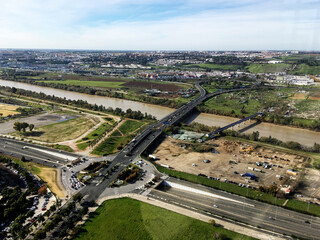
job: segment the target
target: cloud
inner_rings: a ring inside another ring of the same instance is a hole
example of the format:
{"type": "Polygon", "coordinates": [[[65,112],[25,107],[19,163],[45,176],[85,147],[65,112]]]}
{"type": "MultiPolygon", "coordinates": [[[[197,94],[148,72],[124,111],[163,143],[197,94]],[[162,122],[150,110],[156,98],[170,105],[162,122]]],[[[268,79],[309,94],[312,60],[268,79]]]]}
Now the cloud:
{"type": "Polygon", "coordinates": [[[0,48],[49,48],[82,49],[139,50],[208,50],[292,49],[315,50],[320,49],[320,41],[318,32],[320,28],[320,1],[304,0],[291,1],[287,0],[280,1],[272,0],[261,1],[245,0],[241,1],[231,0],[189,0],[185,1],[149,0],[138,0],[134,1],[124,0],[95,0],[94,3],[84,0],[80,0],[76,2],[69,0],[51,0],[47,1],[33,0],[18,1],[18,0],[0,1],[2,8],[0,18],[0,48]]]}

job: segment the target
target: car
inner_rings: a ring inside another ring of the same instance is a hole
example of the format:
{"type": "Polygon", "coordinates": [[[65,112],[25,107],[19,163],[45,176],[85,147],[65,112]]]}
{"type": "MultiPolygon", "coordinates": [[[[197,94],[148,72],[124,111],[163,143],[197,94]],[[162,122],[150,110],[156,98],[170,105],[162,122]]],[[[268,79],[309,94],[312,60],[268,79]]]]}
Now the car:
{"type": "Polygon", "coordinates": [[[269,216],[270,221],[271,220],[275,220],[276,219],[271,216],[269,216]]]}
{"type": "Polygon", "coordinates": [[[310,224],[310,221],[306,220],[305,219],[305,223],[310,224]]]}
{"type": "Polygon", "coordinates": [[[42,211],[45,211],[46,209],[46,207],[44,207],[43,206],[42,211]]]}
{"type": "Polygon", "coordinates": [[[215,204],[214,203],[213,207],[217,208],[219,207],[215,204]]]}

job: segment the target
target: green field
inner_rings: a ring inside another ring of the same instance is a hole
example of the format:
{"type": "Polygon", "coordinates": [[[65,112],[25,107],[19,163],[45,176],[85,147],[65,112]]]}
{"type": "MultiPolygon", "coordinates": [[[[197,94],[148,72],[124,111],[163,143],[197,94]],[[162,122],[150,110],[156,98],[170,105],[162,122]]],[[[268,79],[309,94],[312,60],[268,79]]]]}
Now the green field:
{"type": "Polygon", "coordinates": [[[87,135],[86,137],[82,138],[82,140],[76,141],[80,143],[76,145],[80,150],[84,150],[87,146],[88,148],[89,143],[96,139],[102,134],[103,134],[111,129],[112,126],[109,124],[105,122],[96,129],[87,135]]]}
{"type": "Polygon", "coordinates": [[[53,145],[49,145],[47,146],[55,149],[57,149],[62,150],[68,152],[74,152],[74,151],[71,147],[66,145],[55,144],[53,145]]]}
{"type": "Polygon", "coordinates": [[[117,130],[116,130],[109,136],[114,137],[121,137],[122,136],[120,132],[117,130]]]}
{"type": "Polygon", "coordinates": [[[194,67],[206,68],[214,70],[220,70],[225,71],[229,70],[231,71],[235,71],[239,69],[242,69],[242,66],[240,65],[235,65],[231,64],[225,65],[221,64],[217,64],[201,63],[203,64],[189,65],[187,66],[194,67]]]}
{"type": "Polygon", "coordinates": [[[110,137],[108,138],[104,141],[91,152],[93,154],[101,156],[103,155],[107,155],[115,153],[123,148],[133,137],[129,136],[124,136],[126,137],[110,137]]]}
{"type": "Polygon", "coordinates": [[[283,63],[279,63],[277,64],[251,64],[247,67],[246,68],[248,71],[255,74],[260,73],[270,73],[281,72],[285,72],[287,68],[288,68],[292,65],[283,63]]]}
{"type": "Polygon", "coordinates": [[[131,133],[135,131],[143,125],[145,124],[145,122],[132,120],[126,120],[125,123],[122,124],[119,128],[119,129],[123,135],[125,135],[129,133],[131,133]]]}
{"type": "Polygon", "coordinates": [[[319,75],[320,73],[320,66],[310,66],[306,64],[299,64],[295,70],[290,72],[291,74],[298,75],[307,75],[305,74],[319,75]]]}
{"type": "Polygon", "coordinates": [[[213,226],[207,223],[158,207],[132,199],[126,198],[112,200],[106,201],[97,209],[96,214],[87,221],[82,228],[79,235],[73,238],[79,240],[119,240],[117,239],[126,240],[204,240],[213,239],[214,234],[219,235],[219,239],[238,239],[244,240],[253,238],[236,233],[219,227],[213,226]]]}
{"type": "Polygon", "coordinates": [[[121,88],[123,83],[125,83],[125,81],[121,82],[103,81],[94,81],[76,80],[67,80],[59,81],[51,80],[49,81],[37,81],[40,82],[49,83],[62,84],[87,87],[91,87],[110,88],[121,88]]]}
{"type": "Polygon", "coordinates": [[[216,112],[218,112],[230,115],[232,114],[232,110],[235,115],[235,116],[239,116],[243,115],[248,116],[260,111],[261,110],[261,106],[259,101],[255,99],[243,99],[243,100],[239,98],[230,99],[230,95],[223,94],[216,97],[217,98],[212,98],[207,101],[203,104],[203,107],[209,109],[215,109],[216,112]],[[245,113],[241,113],[242,108],[244,108],[245,113]]]}
{"type": "Polygon", "coordinates": [[[125,120],[125,122],[119,127],[120,128],[113,133],[112,133],[110,137],[105,140],[98,146],[92,152],[92,154],[99,155],[99,156],[112,154],[117,152],[123,148],[127,143],[133,139],[136,130],[137,130],[145,124],[146,124],[146,121],[125,120]]]}

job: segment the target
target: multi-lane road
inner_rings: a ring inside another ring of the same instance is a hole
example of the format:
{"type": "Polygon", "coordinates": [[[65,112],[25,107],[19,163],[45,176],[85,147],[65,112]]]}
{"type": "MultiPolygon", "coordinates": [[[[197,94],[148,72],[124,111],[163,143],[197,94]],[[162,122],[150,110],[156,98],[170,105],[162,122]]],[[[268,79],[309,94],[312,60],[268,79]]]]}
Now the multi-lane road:
{"type": "Polygon", "coordinates": [[[18,141],[17,140],[0,137],[0,152],[18,158],[22,158],[23,155],[26,160],[45,165],[51,167],[59,167],[67,164],[71,161],[79,157],[79,155],[49,148],[29,143],[18,141]]]}
{"type": "Polygon", "coordinates": [[[149,196],[165,202],[189,209],[211,216],[218,216],[230,219],[253,226],[279,233],[310,239],[320,239],[320,218],[311,216],[288,210],[283,208],[260,202],[199,185],[184,181],[170,178],[167,181],[183,186],[194,189],[195,193],[186,189],[174,187],[169,187],[162,190],[152,190],[149,195],[149,196]],[[196,191],[203,191],[202,194],[196,191]]]}

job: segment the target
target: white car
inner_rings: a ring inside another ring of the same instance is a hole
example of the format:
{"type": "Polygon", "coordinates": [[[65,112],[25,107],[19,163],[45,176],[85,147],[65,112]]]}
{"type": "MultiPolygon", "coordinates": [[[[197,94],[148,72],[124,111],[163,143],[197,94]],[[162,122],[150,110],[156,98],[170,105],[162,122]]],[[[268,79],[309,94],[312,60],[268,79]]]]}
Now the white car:
{"type": "Polygon", "coordinates": [[[214,204],[213,207],[218,208],[218,206],[214,204]]]}

